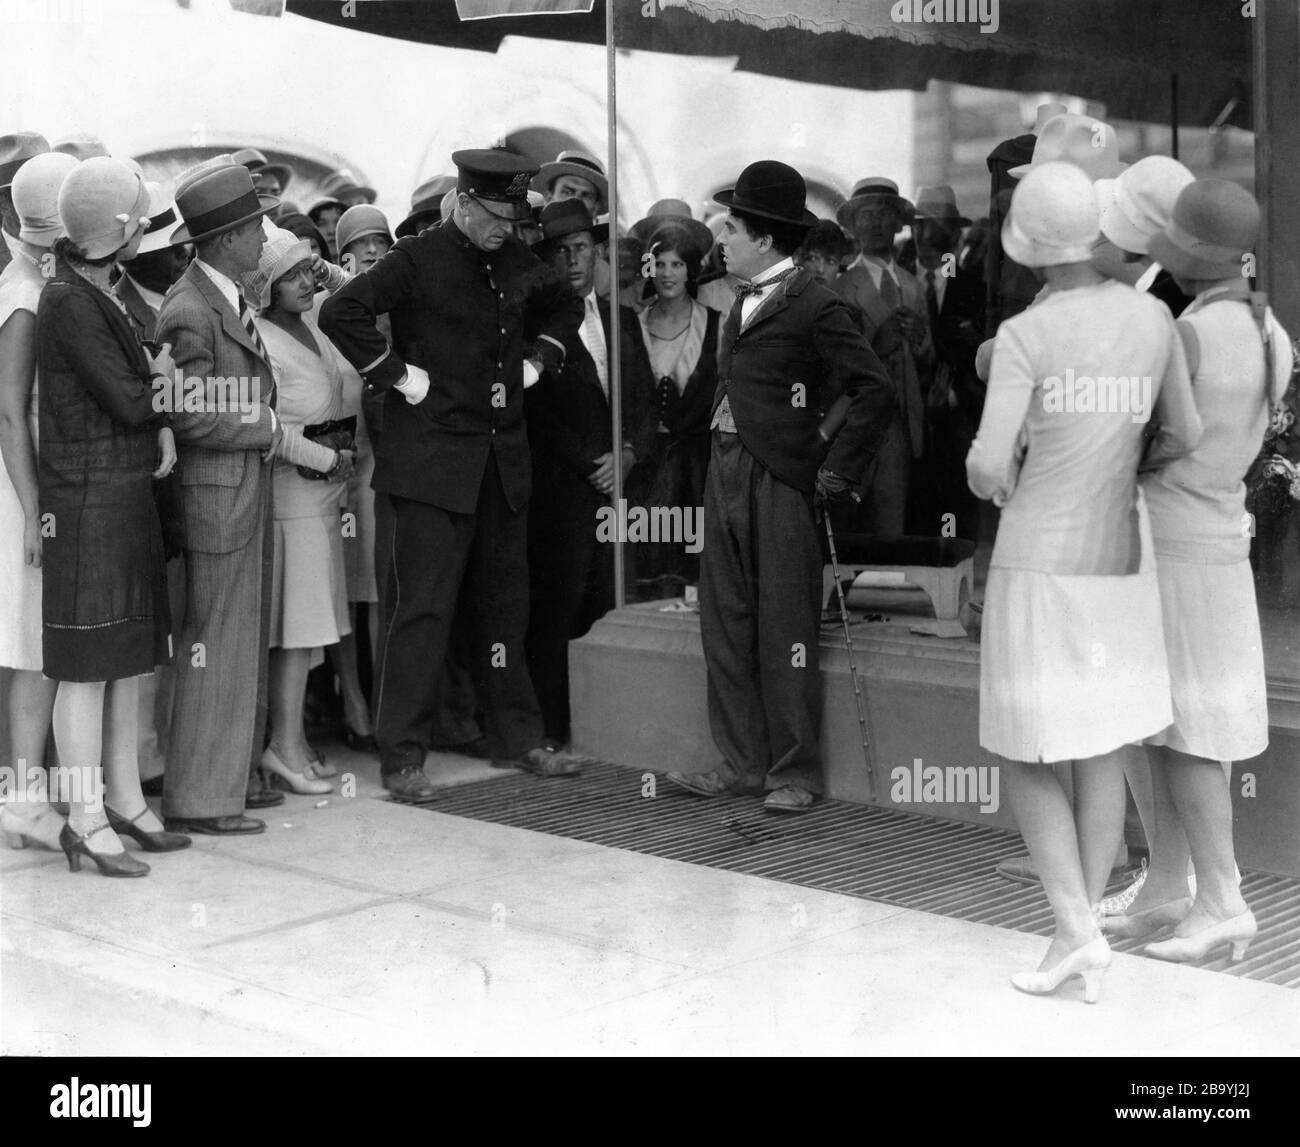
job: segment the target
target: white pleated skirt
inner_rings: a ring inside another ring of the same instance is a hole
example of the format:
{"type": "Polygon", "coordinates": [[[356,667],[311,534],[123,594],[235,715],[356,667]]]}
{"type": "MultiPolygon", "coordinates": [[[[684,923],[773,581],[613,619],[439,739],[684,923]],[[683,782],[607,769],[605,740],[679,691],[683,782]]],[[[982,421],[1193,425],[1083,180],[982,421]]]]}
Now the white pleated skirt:
{"type": "Polygon", "coordinates": [[[1262,753],[1268,746],[1268,718],[1264,662],[1253,575],[1248,559],[1229,565],[1185,563],[1162,558],[1157,565],[1172,695],[1173,725],[1149,740],[1187,754],[1216,761],[1241,761],[1262,753]]]}
{"type": "Polygon", "coordinates": [[[981,645],[980,743],[986,750],[1011,760],[1034,762],[1084,761],[1164,731],[1173,719],[1158,581],[1145,503],[1139,496],[1142,561],[1139,573],[1125,576],[1069,576],[995,567],[990,569],[985,592],[981,645]]]}

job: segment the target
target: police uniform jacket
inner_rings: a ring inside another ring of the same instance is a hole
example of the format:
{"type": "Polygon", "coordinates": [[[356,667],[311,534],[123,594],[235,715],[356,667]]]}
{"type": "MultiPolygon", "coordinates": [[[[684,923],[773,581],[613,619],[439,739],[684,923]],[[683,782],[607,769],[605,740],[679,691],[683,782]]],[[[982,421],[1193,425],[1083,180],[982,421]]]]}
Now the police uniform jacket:
{"type": "Polygon", "coordinates": [[[537,259],[525,245],[510,237],[497,252],[480,251],[451,220],[402,240],[374,267],[350,281],[321,306],[320,326],[362,376],[369,392],[384,393],[383,436],[377,450],[373,489],[459,513],[474,513],[487,464],[496,464],[509,506],[523,508],[530,494],[531,472],[523,405],[523,358],[536,352],[549,371],[561,366],[565,340],[576,331],[583,318],[583,305],[560,274],[537,259]],[[414,406],[395,388],[408,363],[426,370],[431,381],[426,397],[414,406]],[[386,313],[392,318],[392,348],[376,328],[376,317],[386,313]]]}

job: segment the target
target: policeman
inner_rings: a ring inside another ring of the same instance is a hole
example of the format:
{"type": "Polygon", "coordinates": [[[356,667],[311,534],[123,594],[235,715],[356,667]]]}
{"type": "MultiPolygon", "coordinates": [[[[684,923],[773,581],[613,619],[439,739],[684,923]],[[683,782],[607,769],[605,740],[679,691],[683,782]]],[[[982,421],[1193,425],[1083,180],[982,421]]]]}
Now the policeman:
{"type": "Polygon", "coordinates": [[[437,684],[462,588],[471,624],[470,656],[486,724],[486,753],[497,761],[551,777],[578,772],[578,758],[541,746],[543,729],[524,654],[528,593],[526,512],[531,480],[522,391],[548,370],[557,370],[584,316],[583,306],[559,272],[543,264],[512,234],[515,222],[531,217],[526,192],[537,166],[505,150],[464,150],[451,156],[458,172],[455,205],[447,222],[401,240],[380,262],[335,293],[322,307],[320,326],[361,374],[369,391],[384,394],[384,430],[372,483],[379,497],[388,497],[394,523],[384,616],[386,635],[377,686],[375,722],[384,787],[399,801],[427,804],[436,794],[422,767],[435,711],[437,684]],[[390,347],[375,324],[382,314],[390,315],[394,344],[390,347]]]}

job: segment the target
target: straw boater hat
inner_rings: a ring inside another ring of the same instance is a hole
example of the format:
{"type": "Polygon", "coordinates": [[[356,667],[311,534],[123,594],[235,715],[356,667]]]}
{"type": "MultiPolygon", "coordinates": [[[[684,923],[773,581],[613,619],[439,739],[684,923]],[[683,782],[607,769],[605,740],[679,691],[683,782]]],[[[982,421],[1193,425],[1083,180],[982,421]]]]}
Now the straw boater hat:
{"type": "Polygon", "coordinates": [[[177,189],[176,206],[184,222],[171,234],[172,243],[201,242],[265,215],[279,206],[279,199],[258,195],[248,170],[241,165],[230,163],[195,174],[177,189]]]}
{"type": "Polygon", "coordinates": [[[594,244],[608,240],[609,228],[607,223],[597,223],[580,199],[568,199],[552,202],[543,208],[540,221],[542,237],[533,249],[544,259],[555,249],[555,243],[564,236],[581,232],[590,232],[594,244]]]}
{"type": "Polygon", "coordinates": [[[263,248],[256,271],[245,272],[241,277],[246,291],[260,310],[265,310],[270,304],[273,287],[277,280],[300,263],[313,259],[310,243],[285,230],[273,226],[263,248]]]}
{"type": "Polygon", "coordinates": [[[555,161],[540,166],[533,185],[549,197],[554,184],[561,176],[568,175],[584,179],[593,184],[598,194],[597,211],[605,210],[608,205],[608,183],[604,167],[596,157],[578,150],[566,150],[560,152],[555,161]]]}
{"type": "Polygon", "coordinates": [[[145,183],[150,195],[149,215],[150,221],[136,255],[153,253],[174,245],[172,233],[180,219],[176,209],[174,194],[170,188],[165,185],[156,183],[145,183]]]}
{"type": "Polygon", "coordinates": [[[420,221],[422,217],[432,217],[438,215],[441,202],[447,191],[455,187],[457,177],[453,174],[441,174],[424,182],[412,192],[410,209],[406,218],[399,223],[395,233],[398,238],[416,234],[421,230],[420,221]]]}
{"type": "Polygon", "coordinates": [[[254,176],[265,174],[279,179],[281,194],[287,189],[295,174],[294,169],[288,164],[269,162],[266,156],[260,150],[253,148],[243,148],[231,154],[233,161],[246,167],[254,176]]]}
{"type": "Polygon", "coordinates": [[[341,256],[349,245],[358,239],[373,235],[383,236],[391,246],[394,241],[386,217],[379,209],[369,205],[360,204],[348,209],[338,221],[335,239],[337,250],[341,256]]]}
{"type": "Polygon", "coordinates": [[[666,227],[674,226],[685,230],[691,237],[701,256],[707,254],[714,241],[712,231],[704,224],[695,220],[688,204],[678,199],[663,199],[652,205],[646,216],[632,225],[629,233],[647,249],[653,245],[655,233],[666,227]]]}
{"type": "Polygon", "coordinates": [[[931,187],[922,187],[917,191],[915,209],[915,221],[932,221],[945,223],[960,227],[971,226],[971,220],[961,215],[957,208],[954,190],[948,185],[938,185],[931,187]]]}
{"type": "Polygon", "coordinates": [[[25,162],[14,177],[11,187],[12,201],[20,223],[19,238],[23,241],[44,248],[50,247],[56,239],[65,233],[58,211],[58,198],[61,187],[67,176],[79,163],[70,155],[50,152],[38,155],[25,162]]]}
{"type": "Polygon", "coordinates": [[[1124,171],[1113,181],[1098,181],[1101,231],[1120,250],[1147,255],[1151,239],[1162,231],[1169,220],[1180,192],[1195,180],[1193,173],[1175,159],[1163,156],[1149,156],[1138,161],[1124,171]]]}
{"type": "Polygon", "coordinates": [[[19,132],[0,136],[0,189],[10,186],[19,168],[30,159],[37,155],[46,153],[51,150],[47,141],[37,132],[19,132]]]}
{"type": "Polygon", "coordinates": [[[786,164],[771,159],[750,164],[741,173],[734,188],[719,192],[713,199],[729,209],[798,227],[809,227],[817,222],[817,217],[806,209],[806,183],[798,171],[786,164]]]}
{"type": "Polygon", "coordinates": [[[90,259],[100,259],[111,255],[128,244],[137,232],[148,225],[149,194],[142,179],[121,161],[110,157],[95,157],[75,165],[67,174],[59,190],[58,211],[68,238],[90,259]]]}
{"type": "Polygon", "coordinates": [[[836,210],[836,220],[841,226],[855,231],[856,219],[862,208],[879,204],[883,201],[892,203],[899,210],[904,222],[911,222],[915,210],[911,202],[900,195],[898,185],[892,180],[882,177],[869,177],[861,180],[855,185],[848,200],[836,210]]]}
{"type": "Polygon", "coordinates": [[[1174,275],[1184,280],[1217,280],[1241,275],[1244,257],[1255,247],[1260,225],[1260,210],[1254,196],[1236,184],[1222,179],[1201,179],[1185,187],[1176,200],[1170,220],[1161,233],[1153,237],[1150,243],[1150,254],[1174,275]]]}
{"type": "Polygon", "coordinates": [[[1034,167],[1016,187],[1002,234],[1003,249],[1007,256],[1026,267],[1042,267],[1088,261],[1099,234],[1097,206],[1091,181],[1076,165],[1064,162],[1049,162],[1034,167]]]}
{"type": "Polygon", "coordinates": [[[1118,141],[1115,131],[1109,124],[1089,116],[1067,113],[1053,118],[1044,125],[1036,140],[1031,163],[1011,168],[1007,174],[1015,178],[1022,178],[1033,168],[1048,162],[1070,162],[1082,168],[1091,180],[1117,177],[1124,168],[1119,159],[1118,141]]]}

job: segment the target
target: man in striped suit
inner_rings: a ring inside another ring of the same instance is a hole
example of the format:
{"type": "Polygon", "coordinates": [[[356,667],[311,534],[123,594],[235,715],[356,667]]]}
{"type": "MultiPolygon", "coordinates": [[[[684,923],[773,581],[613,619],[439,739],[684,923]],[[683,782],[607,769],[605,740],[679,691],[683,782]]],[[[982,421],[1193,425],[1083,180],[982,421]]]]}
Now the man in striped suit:
{"type": "Polygon", "coordinates": [[[249,783],[260,757],[265,726],[272,531],[270,459],[282,436],[276,415],[272,365],[238,286],[239,275],[257,268],[263,244],[262,217],[279,202],[258,196],[247,169],[232,163],[200,170],[177,188],[177,206],[185,222],[173,234],[173,242],[194,242],[197,257],[167,295],[157,319],[156,341],[169,344],[187,400],[195,386],[204,386],[205,402],[185,401],[171,415],[179,450],[177,477],[181,539],[186,564],[187,602],[176,650],[176,689],[163,806],[167,824],[176,830],[221,835],[263,832],[265,822],[242,815],[246,803],[265,805],[260,782],[249,783]],[[234,389],[250,406],[225,402],[234,389]]]}

